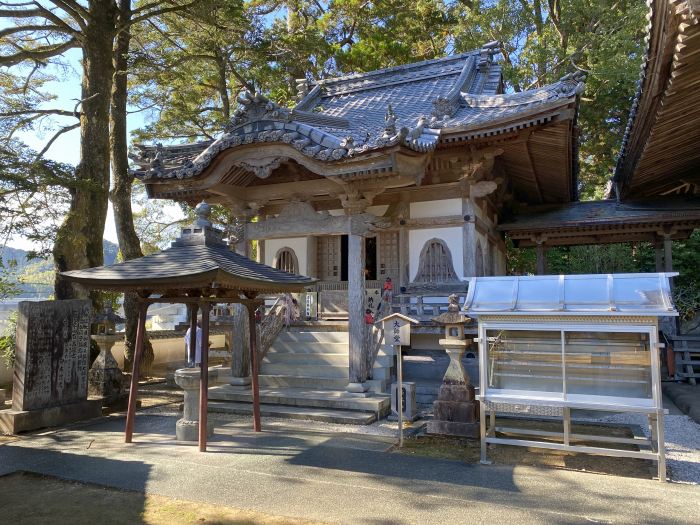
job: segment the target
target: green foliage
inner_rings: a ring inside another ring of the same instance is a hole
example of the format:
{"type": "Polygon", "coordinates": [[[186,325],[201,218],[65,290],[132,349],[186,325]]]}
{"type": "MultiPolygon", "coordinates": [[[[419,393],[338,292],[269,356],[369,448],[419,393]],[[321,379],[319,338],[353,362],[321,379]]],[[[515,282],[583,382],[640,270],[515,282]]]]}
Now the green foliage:
{"type": "Polygon", "coordinates": [[[567,73],[578,70],[587,72],[586,88],[582,96],[578,122],[580,130],[580,193],[582,199],[602,198],[611,173],[626,125],[644,51],[645,17],[648,9],[644,2],[636,0],[568,0],[554,1],[472,0],[452,3],[451,18],[455,24],[453,31],[456,51],[463,51],[481,46],[485,41],[499,40],[504,58],[504,79],[511,90],[519,91],[553,82],[567,73]]]}
{"type": "Polygon", "coordinates": [[[7,325],[0,336],[0,356],[5,362],[10,369],[14,364],[16,348],[16,329],[18,316],[18,312],[15,311],[10,314],[7,321],[7,325]]]}

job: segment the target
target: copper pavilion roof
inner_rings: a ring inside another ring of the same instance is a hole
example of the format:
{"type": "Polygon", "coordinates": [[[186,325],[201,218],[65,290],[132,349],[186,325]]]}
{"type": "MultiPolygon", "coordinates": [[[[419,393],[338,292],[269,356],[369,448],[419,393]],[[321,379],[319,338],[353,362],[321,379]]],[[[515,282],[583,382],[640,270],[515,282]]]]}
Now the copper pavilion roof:
{"type": "Polygon", "coordinates": [[[213,228],[208,219],[210,207],[201,203],[196,210],[199,216],[194,225],[183,229],[181,237],[172,243],[171,247],[154,254],[112,265],[64,272],[61,276],[90,288],[106,290],[142,290],[151,293],[165,293],[175,290],[207,289],[214,292],[231,290],[241,292],[267,293],[300,291],[314,283],[315,279],[285,272],[256,262],[232,251],[222,239],[219,231],[213,228]]]}

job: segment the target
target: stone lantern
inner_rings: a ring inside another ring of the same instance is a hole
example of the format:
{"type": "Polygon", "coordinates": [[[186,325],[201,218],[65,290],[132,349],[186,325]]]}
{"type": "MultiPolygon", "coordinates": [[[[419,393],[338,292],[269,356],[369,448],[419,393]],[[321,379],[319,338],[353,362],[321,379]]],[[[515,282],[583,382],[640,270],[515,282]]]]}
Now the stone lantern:
{"type": "Polygon", "coordinates": [[[106,307],[103,313],[95,315],[93,319],[93,333],[92,338],[100,348],[100,352],[93,364],[88,374],[88,390],[89,396],[103,397],[103,404],[109,404],[124,398],[124,377],[118,365],[111,352],[112,347],[120,337],[115,332],[116,324],[126,321],[117,315],[111,307],[106,307]]]}
{"type": "Polygon", "coordinates": [[[433,403],[434,413],[434,419],[428,423],[427,433],[452,435],[477,438],[479,434],[479,426],[477,420],[477,404],[475,400],[475,390],[467,373],[462,365],[462,358],[469,344],[465,337],[465,325],[471,320],[460,312],[457,295],[452,294],[449,298],[448,311],[433,319],[433,321],[445,327],[445,338],[439,340],[439,344],[444,347],[450,359],[450,363],[444,376],[437,400],[433,403]]]}

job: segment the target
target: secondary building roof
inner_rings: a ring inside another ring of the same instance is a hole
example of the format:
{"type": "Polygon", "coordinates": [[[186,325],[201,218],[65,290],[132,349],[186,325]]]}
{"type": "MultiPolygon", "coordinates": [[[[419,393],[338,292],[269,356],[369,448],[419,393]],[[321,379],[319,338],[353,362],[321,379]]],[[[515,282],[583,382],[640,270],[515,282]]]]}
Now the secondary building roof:
{"type": "Polygon", "coordinates": [[[303,291],[305,287],[314,283],[315,279],[288,273],[253,261],[230,250],[221,237],[221,233],[213,228],[208,219],[210,207],[201,203],[196,210],[199,216],[195,225],[182,229],[182,234],[169,248],[154,254],[112,265],[64,272],[61,276],[90,288],[106,290],[127,290],[183,296],[188,295],[190,290],[205,290],[215,296],[219,293],[224,297],[229,292],[277,293],[282,292],[303,291]]]}
{"type": "Polygon", "coordinates": [[[629,121],[618,160],[614,178],[619,198],[696,192],[700,185],[700,0],[649,0],[650,12],[647,54],[642,69],[638,92],[633,103],[629,121]]]}
{"type": "Polygon", "coordinates": [[[498,229],[506,233],[518,247],[534,246],[538,239],[544,241],[548,246],[594,244],[635,241],[653,241],[664,231],[670,232],[673,239],[687,238],[695,228],[700,227],[700,199],[680,197],[666,197],[663,198],[628,200],[617,202],[613,200],[575,202],[567,204],[531,207],[518,215],[511,221],[501,224],[498,229]]]}

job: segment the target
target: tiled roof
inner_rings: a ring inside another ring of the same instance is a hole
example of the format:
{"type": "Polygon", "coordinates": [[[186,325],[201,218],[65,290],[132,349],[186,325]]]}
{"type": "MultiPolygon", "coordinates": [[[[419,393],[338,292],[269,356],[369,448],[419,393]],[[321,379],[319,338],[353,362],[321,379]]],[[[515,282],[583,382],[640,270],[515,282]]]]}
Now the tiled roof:
{"type": "Polygon", "coordinates": [[[316,82],[299,81],[300,100],[293,109],[280,107],[259,94],[243,93],[238,99],[240,105],[224,134],[217,141],[184,146],[161,147],[137,145],[142,154],[134,159],[140,168],[135,174],[146,180],[191,178],[200,174],[222,150],[255,142],[283,142],[318,160],[332,162],[389,146],[400,145],[418,151],[426,151],[435,148],[441,137],[453,131],[508,123],[516,118],[545,109],[550,105],[569,104],[582,89],[582,77],[571,74],[554,84],[522,93],[502,94],[501,67],[492,61],[497,49],[496,43],[489,43],[479,50],[443,58],[316,82]]]}

